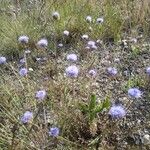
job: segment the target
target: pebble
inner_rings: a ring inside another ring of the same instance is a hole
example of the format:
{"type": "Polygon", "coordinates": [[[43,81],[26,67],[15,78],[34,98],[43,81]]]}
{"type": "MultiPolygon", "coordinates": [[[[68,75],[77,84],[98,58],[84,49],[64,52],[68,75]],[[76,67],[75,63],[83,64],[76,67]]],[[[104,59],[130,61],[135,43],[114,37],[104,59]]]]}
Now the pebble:
{"type": "Polygon", "coordinates": [[[144,145],[150,145],[150,135],[149,134],[145,134],[143,137],[143,141],[144,145]]]}
{"type": "Polygon", "coordinates": [[[115,63],[119,63],[120,61],[120,59],[119,58],[115,58],[114,61],[115,63]]]}
{"type": "Polygon", "coordinates": [[[29,68],[29,71],[34,71],[33,68],[29,68]]]}

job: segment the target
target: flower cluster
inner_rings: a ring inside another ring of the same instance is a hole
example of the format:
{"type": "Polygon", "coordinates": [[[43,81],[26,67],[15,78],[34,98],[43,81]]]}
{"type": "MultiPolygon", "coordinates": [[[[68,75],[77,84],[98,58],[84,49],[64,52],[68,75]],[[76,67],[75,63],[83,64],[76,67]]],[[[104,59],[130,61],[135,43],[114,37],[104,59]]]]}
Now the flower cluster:
{"type": "Polygon", "coordinates": [[[28,123],[33,117],[33,113],[29,111],[26,111],[21,118],[21,122],[24,123],[28,123]]]}
{"type": "Polygon", "coordinates": [[[147,67],[146,70],[147,75],[149,75],[150,77],[150,67],[147,67]]]}
{"type": "Polygon", "coordinates": [[[112,76],[115,76],[117,73],[117,69],[113,67],[108,67],[107,70],[108,74],[112,76]]]}
{"type": "Polygon", "coordinates": [[[67,56],[67,60],[70,61],[77,61],[77,55],[75,54],[68,54],[67,56]]]}
{"type": "Polygon", "coordinates": [[[19,62],[22,64],[24,64],[26,62],[24,57],[23,59],[22,57],[22,60],[21,58],[19,62]]]}
{"type": "Polygon", "coordinates": [[[58,136],[60,131],[59,132],[59,128],[55,127],[51,127],[53,128],[50,128],[49,135],[53,137],[57,137],[58,136]]]}
{"type": "Polygon", "coordinates": [[[5,64],[6,62],[6,58],[2,56],[0,58],[0,64],[5,64]]]}
{"type": "Polygon", "coordinates": [[[110,115],[112,119],[120,119],[124,117],[125,117],[126,113],[125,109],[120,105],[115,105],[111,107],[108,114],[110,115]]]}
{"type": "Polygon", "coordinates": [[[48,46],[48,42],[47,39],[44,38],[40,40],[37,42],[37,44],[40,48],[44,48],[48,46]]]}
{"type": "Polygon", "coordinates": [[[136,99],[141,97],[142,96],[142,92],[137,88],[130,88],[128,91],[128,95],[132,98],[136,98],[136,99]]]}
{"type": "MultiPolygon", "coordinates": [[[[80,52],[77,56],[75,53],[71,53],[66,56],[66,60],[68,60],[64,62],[72,65],[67,66],[64,70],[66,76],[73,79],[78,77],[80,73],[80,67],[78,67],[79,63],[79,58],[80,52]],[[73,64],[76,63],[78,64],[73,64]]],[[[93,67],[93,69],[89,70],[87,69],[85,80],[83,79],[84,77],[82,76],[82,80],[86,82],[90,77],[92,82],[89,83],[94,86],[88,91],[86,91],[86,94],[90,94],[88,92],[91,90],[98,92],[97,88],[95,91],[95,85],[102,84],[98,81],[100,80],[96,81],[99,70],[94,69],[93,65],[94,65],[96,61],[94,63],[91,61],[88,62],[86,59],[86,64],[89,63],[88,69],[89,68],[93,67]]],[[[125,117],[127,113],[127,111],[123,105],[120,105],[115,103],[115,104],[110,107],[107,113],[108,118],[108,114],[112,119],[121,119],[125,117]]],[[[101,40],[94,40],[90,39],[92,34],[86,35],[88,34],[83,34],[80,38],[85,45],[86,49],[93,50],[97,50],[99,45],[100,47],[102,42],[101,40]]],[[[28,49],[29,37],[25,35],[23,35],[18,38],[18,42],[23,45],[19,45],[25,48],[26,46],[26,50],[24,53],[24,58],[20,59],[19,63],[20,61],[21,66],[26,66],[27,68],[26,58],[31,51],[29,50],[28,49]]],[[[34,92],[34,97],[37,101],[37,103],[41,106],[43,106],[42,102],[47,98],[48,100],[48,95],[47,91],[43,89],[34,92]]],[[[27,111],[19,118],[21,123],[25,124],[31,122],[33,118],[33,113],[35,112],[27,111]]],[[[136,99],[141,98],[142,94],[142,93],[139,89],[134,87],[135,88],[132,88],[128,89],[128,97],[136,99]]],[[[48,47],[48,40],[45,38],[43,38],[36,42],[36,46],[39,48],[37,54],[38,53],[40,48],[44,48],[44,49],[48,47]]],[[[48,135],[54,138],[58,137],[60,133],[60,129],[57,127],[51,127],[48,132],[48,135]]],[[[118,72],[117,68],[113,67],[109,67],[104,71],[113,78],[114,76],[115,78],[118,73],[118,72]]],[[[28,71],[30,75],[30,72],[35,71],[30,67],[30,65],[28,69],[24,67],[19,69],[19,75],[23,77],[27,76],[28,71]]],[[[34,59],[39,63],[49,59],[49,57],[38,56],[34,59]]],[[[67,30],[65,30],[61,33],[64,39],[68,39],[68,35],[70,37],[71,33],[67,30]]],[[[53,19],[58,20],[60,19],[60,14],[56,11],[51,14],[53,19]]],[[[100,26],[104,21],[104,19],[105,18],[101,17],[94,20],[98,25],[95,26],[100,26]]],[[[89,109],[90,107],[88,106],[87,112],[92,114],[92,111],[100,112],[99,107],[101,110],[101,106],[97,105],[99,106],[91,110],[89,109]]],[[[64,46],[63,50],[66,47],[63,45],[63,41],[59,40],[56,40],[57,46],[60,48],[64,46]],[[58,41],[62,43],[57,43],[58,41]]],[[[87,17],[83,19],[89,23],[95,22],[94,21],[91,16],[87,16],[87,17]]],[[[40,78],[40,84],[43,79],[44,79],[44,85],[48,85],[46,84],[45,84],[49,79],[46,74],[41,80],[40,78]]],[[[0,58],[0,64],[5,64],[6,62],[6,58],[2,56],[0,58]]],[[[70,86],[66,91],[70,91],[68,95],[72,98],[70,95],[74,95],[74,90],[72,93],[70,89],[74,86],[70,86]]],[[[79,88],[85,87],[85,91],[89,86],[90,88],[89,84],[88,84],[84,86],[80,87],[80,84],[75,84],[75,86],[79,86],[79,88]]],[[[146,73],[149,77],[150,75],[150,67],[146,67],[146,73]]],[[[121,60],[117,57],[114,61],[117,65],[121,60]]],[[[64,77],[61,76],[60,78],[54,77],[55,80],[56,78],[56,82],[54,80],[53,85],[58,81],[57,79],[61,79],[59,81],[64,77]]],[[[64,87],[60,89],[61,88],[55,88],[54,86],[54,90],[59,89],[63,91],[60,92],[64,91],[64,89],[64,87]]],[[[94,30],[93,26],[92,25],[89,27],[90,31],[94,30]]],[[[94,58],[93,55],[94,51],[90,52],[92,53],[92,57],[89,58],[94,58]]],[[[69,84],[65,84],[65,88],[66,90],[66,85],[69,86],[69,84]]],[[[32,110],[35,107],[31,106],[32,110]]],[[[77,93],[75,88],[75,95],[77,93]]],[[[48,65],[43,67],[47,68],[48,65]]],[[[52,95],[51,94],[53,100],[53,93],[52,95]]],[[[63,106],[59,109],[64,108],[63,106]]],[[[50,94],[54,91],[52,89],[52,91],[50,94]]],[[[24,79],[28,79],[26,78],[21,78],[24,79]]],[[[45,87],[46,90],[48,87],[45,87]]],[[[56,93],[58,92],[60,91],[56,91],[56,93]]],[[[58,71],[59,73],[59,68],[58,71]]],[[[107,108],[109,107],[104,107],[107,108]]]]}
{"type": "Polygon", "coordinates": [[[97,49],[96,42],[94,41],[88,41],[87,46],[91,49],[96,50],[97,49]]]}
{"type": "Polygon", "coordinates": [[[29,42],[29,37],[25,35],[21,36],[18,38],[19,43],[26,44],[29,42]]]}
{"type": "Polygon", "coordinates": [[[65,73],[66,71],[66,75],[69,77],[73,77],[73,78],[78,76],[79,73],[79,69],[74,65],[67,67],[65,73]]]}
{"type": "Polygon", "coordinates": [[[44,100],[44,99],[46,96],[46,91],[44,90],[40,90],[36,92],[36,96],[35,97],[39,100],[44,100]]]}
{"type": "Polygon", "coordinates": [[[29,71],[25,68],[21,68],[19,71],[19,75],[22,76],[26,76],[28,72],[29,71]]]}
{"type": "Polygon", "coordinates": [[[95,70],[91,70],[90,69],[89,74],[91,77],[95,77],[97,73],[95,70]]]}

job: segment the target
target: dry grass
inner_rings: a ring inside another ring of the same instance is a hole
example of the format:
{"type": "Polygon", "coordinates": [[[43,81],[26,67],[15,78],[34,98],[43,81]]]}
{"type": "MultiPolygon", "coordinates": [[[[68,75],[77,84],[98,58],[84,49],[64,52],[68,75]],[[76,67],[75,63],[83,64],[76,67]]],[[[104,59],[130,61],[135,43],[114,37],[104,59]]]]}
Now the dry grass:
{"type": "Polygon", "coordinates": [[[138,130],[143,138],[146,129],[149,135],[149,108],[150,104],[149,99],[150,97],[149,78],[145,73],[145,69],[149,64],[150,47],[147,41],[150,31],[149,21],[150,12],[149,8],[150,4],[149,0],[126,0],[122,1],[116,0],[71,0],[66,0],[52,1],[47,0],[39,1],[35,0],[11,1],[8,0],[4,1],[0,1],[0,22],[1,26],[0,33],[0,55],[6,56],[7,60],[7,64],[0,66],[0,98],[0,149],[18,150],[31,149],[36,150],[40,149],[44,150],[53,149],[84,149],[93,150],[104,149],[108,150],[115,149],[115,150],[148,148],[141,142],[134,138],[139,136],[138,130]],[[68,78],[64,75],[66,66],[74,64],[66,60],[66,55],[70,53],[77,53],[78,60],[75,64],[81,69],[78,78],[72,79],[68,78]],[[123,119],[115,121],[110,119],[108,113],[110,106],[118,101],[126,108],[127,116],[123,119]],[[84,34],[88,34],[91,40],[102,40],[102,42],[97,44],[97,50],[92,51],[85,49],[87,41],[83,41],[80,37],[84,34]],[[130,87],[138,87],[143,93],[142,98],[136,101],[132,101],[128,96],[127,92],[130,87]],[[26,110],[32,111],[34,116],[32,121],[25,125],[20,122],[20,118],[26,110]],[[39,103],[35,97],[36,91],[40,89],[45,89],[47,93],[46,99],[39,103]],[[60,134],[57,138],[53,138],[48,135],[49,128],[57,125],[60,129],[60,134]],[[47,49],[41,49],[37,47],[36,42],[43,37],[47,38],[49,43],[47,49]],[[22,77],[18,75],[19,68],[24,66],[28,68],[33,68],[33,71],[29,71],[27,77],[22,77]],[[110,77],[105,70],[110,66],[115,66],[118,70],[118,75],[114,77],[110,77]],[[28,44],[24,45],[19,44],[17,40],[20,35],[28,35],[30,39],[28,44]],[[91,78],[88,74],[89,69],[97,69],[97,77],[91,78]],[[53,11],[58,11],[61,17],[60,20],[54,20],[51,15],[53,11]],[[101,25],[95,24],[96,18],[104,16],[104,23],[101,25]],[[25,65],[19,65],[19,58],[25,57],[27,61],[25,65]],[[90,25],[85,19],[87,15],[92,15],[93,21],[90,25]],[[70,33],[70,37],[64,38],[63,34],[63,30],[68,30],[70,33]],[[36,61],[36,57],[48,58],[40,63],[36,61]],[[97,106],[103,106],[103,109],[94,114],[97,106]],[[25,55],[24,49],[31,49],[31,54],[25,55]],[[122,39],[127,39],[127,46],[123,45],[122,39]],[[96,97],[96,103],[90,96],[94,94],[96,97]],[[63,43],[64,47],[58,48],[58,43],[63,43]],[[136,37],[137,43],[131,40],[136,37]],[[118,58],[119,62],[114,61],[118,58]],[[138,120],[142,121],[138,124],[138,120]],[[133,139],[133,143],[129,142],[133,139]],[[91,27],[92,31],[88,29],[91,27]]]}

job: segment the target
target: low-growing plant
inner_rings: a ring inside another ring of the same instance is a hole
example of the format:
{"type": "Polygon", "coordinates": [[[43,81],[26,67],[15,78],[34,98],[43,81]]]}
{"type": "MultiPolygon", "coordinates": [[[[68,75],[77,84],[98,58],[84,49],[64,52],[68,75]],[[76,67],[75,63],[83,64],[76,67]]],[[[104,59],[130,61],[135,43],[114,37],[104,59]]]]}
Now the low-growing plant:
{"type": "Polygon", "coordinates": [[[1,26],[0,33],[0,98],[0,149],[5,150],[34,150],[82,149],[94,150],[105,149],[107,150],[112,149],[116,150],[149,148],[149,104],[150,91],[149,84],[150,80],[149,75],[149,47],[143,45],[148,43],[146,37],[149,37],[149,0],[126,0],[122,1],[114,0],[62,0],[64,1],[48,0],[2,0],[0,3],[0,22],[1,26]]]}
{"type": "Polygon", "coordinates": [[[85,116],[88,120],[89,123],[92,123],[96,117],[98,113],[102,112],[105,108],[107,110],[110,106],[110,101],[109,97],[106,97],[106,99],[100,103],[99,104],[96,100],[96,95],[94,94],[92,94],[90,100],[89,104],[85,104],[81,103],[79,105],[81,111],[85,116]]]}

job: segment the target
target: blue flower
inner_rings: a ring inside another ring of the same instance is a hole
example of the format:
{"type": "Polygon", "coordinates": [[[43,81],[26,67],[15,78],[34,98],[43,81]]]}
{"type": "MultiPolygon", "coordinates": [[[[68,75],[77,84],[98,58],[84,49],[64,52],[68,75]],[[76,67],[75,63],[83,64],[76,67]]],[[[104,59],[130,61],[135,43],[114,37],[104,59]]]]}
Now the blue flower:
{"type": "Polygon", "coordinates": [[[45,90],[41,90],[36,92],[36,96],[35,97],[39,100],[43,100],[44,99],[46,95],[46,91],[45,90]]]}
{"type": "Polygon", "coordinates": [[[0,64],[5,64],[6,62],[6,58],[2,56],[0,58],[0,64]]]}
{"type": "Polygon", "coordinates": [[[29,39],[29,37],[25,35],[21,36],[18,38],[19,43],[26,44],[28,43],[29,39]]]}
{"type": "Polygon", "coordinates": [[[20,58],[20,63],[23,64],[26,62],[25,59],[26,58],[22,58],[21,60],[20,58]]]}
{"type": "Polygon", "coordinates": [[[117,69],[113,67],[109,67],[108,66],[107,71],[110,75],[115,76],[117,73],[117,69]]]}
{"type": "Polygon", "coordinates": [[[90,47],[94,46],[96,44],[95,41],[88,41],[87,45],[90,47]]]}
{"type": "Polygon", "coordinates": [[[140,98],[142,94],[142,92],[137,88],[130,88],[128,91],[128,95],[132,98],[140,98]]]}
{"type": "Polygon", "coordinates": [[[146,72],[150,77],[150,67],[148,67],[146,68],[146,72]]]}
{"type": "Polygon", "coordinates": [[[47,39],[44,38],[40,40],[37,42],[37,44],[40,48],[44,48],[48,46],[48,42],[47,39]]]}
{"type": "Polygon", "coordinates": [[[59,132],[59,128],[55,127],[51,127],[53,128],[50,128],[49,135],[53,137],[57,137],[58,136],[60,131],[59,132]]]}
{"type": "Polygon", "coordinates": [[[68,67],[67,67],[65,71],[67,76],[70,77],[77,77],[79,72],[78,68],[75,66],[70,66],[68,67]]]}
{"type": "Polygon", "coordinates": [[[67,60],[70,61],[77,61],[77,55],[75,54],[68,54],[67,56],[67,60]]]}
{"type": "Polygon", "coordinates": [[[88,47],[91,49],[96,50],[97,49],[96,42],[94,41],[88,41],[87,46],[88,47]]]}
{"type": "Polygon", "coordinates": [[[21,122],[24,123],[28,123],[33,117],[33,113],[29,111],[26,111],[21,118],[21,122]]]}
{"type": "Polygon", "coordinates": [[[26,68],[21,68],[19,71],[20,76],[26,76],[28,72],[26,68]]]}
{"type": "Polygon", "coordinates": [[[89,74],[91,77],[95,77],[97,73],[95,70],[91,70],[90,69],[89,74]]]}
{"type": "Polygon", "coordinates": [[[120,105],[115,105],[111,107],[108,114],[113,118],[111,119],[120,119],[124,117],[125,117],[126,113],[125,109],[120,105]]]}

